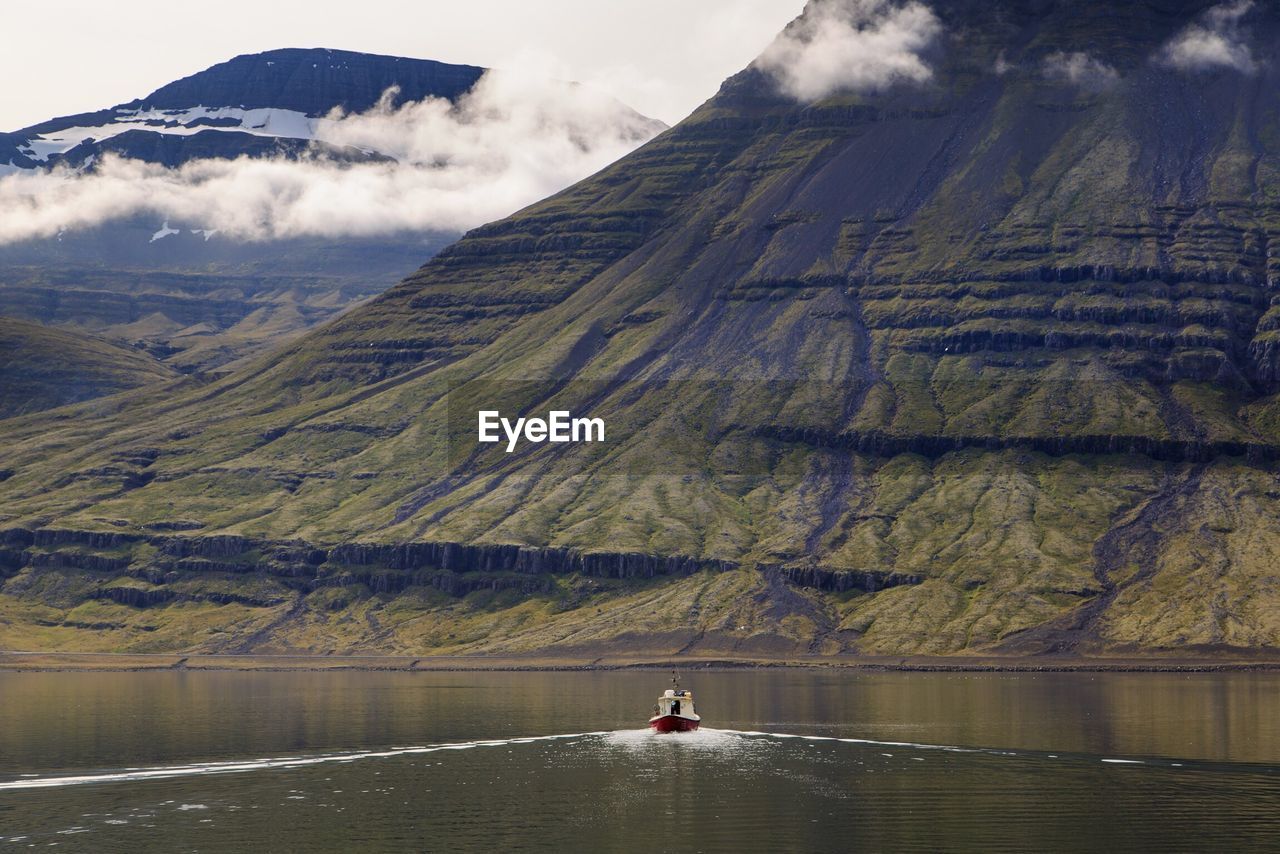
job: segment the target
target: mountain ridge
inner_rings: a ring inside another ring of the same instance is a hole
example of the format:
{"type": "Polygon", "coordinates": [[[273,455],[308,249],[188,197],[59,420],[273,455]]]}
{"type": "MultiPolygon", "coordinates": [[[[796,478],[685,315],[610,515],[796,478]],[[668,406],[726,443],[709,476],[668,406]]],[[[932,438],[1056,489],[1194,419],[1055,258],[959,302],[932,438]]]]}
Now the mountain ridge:
{"type": "Polygon", "coordinates": [[[212,97],[222,106],[291,108],[316,118],[327,114],[336,107],[346,112],[362,112],[374,106],[389,88],[399,89],[393,105],[438,96],[452,101],[469,91],[488,69],[469,65],[329,48],[281,48],[257,53],[243,54],[167,84],[126,106],[144,108],[173,109],[191,105],[191,91],[198,91],[201,98],[212,97]],[[328,70],[352,73],[335,75],[344,81],[340,86],[327,85],[321,63],[328,63],[328,70]],[[272,67],[277,64],[294,67],[289,77],[264,74],[260,66],[272,67]],[[254,85],[259,76],[265,77],[273,92],[254,85]],[[225,97],[218,101],[220,88],[225,86],[225,97]],[[314,75],[307,71],[308,64],[319,73],[314,75]],[[340,90],[351,89],[349,96],[340,90]]]}

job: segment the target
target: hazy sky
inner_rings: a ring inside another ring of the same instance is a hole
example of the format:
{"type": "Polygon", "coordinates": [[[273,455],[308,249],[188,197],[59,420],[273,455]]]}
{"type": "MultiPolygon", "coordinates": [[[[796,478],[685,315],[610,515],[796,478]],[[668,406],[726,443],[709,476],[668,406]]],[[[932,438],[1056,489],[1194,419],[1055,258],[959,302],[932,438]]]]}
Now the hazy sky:
{"type": "Polygon", "coordinates": [[[328,47],[512,69],[531,69],[600,86],[645,114],[674,123],[711,95],[724,78],[746,66],[804,6],[804,0],[356,0],[221,0],[215,3],[185,3],[174,0],[62,0],[55,14],[11,15],[0,38],[0,79],[10,81],[0,102],[0,130],[11,131],[54,116],[103,108],[142,96],[168,82],[239,54],[283,47],[328,47]]]}

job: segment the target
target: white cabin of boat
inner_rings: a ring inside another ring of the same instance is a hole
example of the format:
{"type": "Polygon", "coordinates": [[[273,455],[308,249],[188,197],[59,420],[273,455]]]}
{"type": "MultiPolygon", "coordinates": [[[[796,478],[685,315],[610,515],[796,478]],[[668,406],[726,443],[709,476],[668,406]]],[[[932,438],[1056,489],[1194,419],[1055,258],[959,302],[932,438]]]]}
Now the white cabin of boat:
{"type": "Polygon", "coordinates": [[[674,715],[686,717],[692,717],[696,715],[693,699],[692,692],[684,689],[667,689],[657,702],[657,715],[674,715]]]}

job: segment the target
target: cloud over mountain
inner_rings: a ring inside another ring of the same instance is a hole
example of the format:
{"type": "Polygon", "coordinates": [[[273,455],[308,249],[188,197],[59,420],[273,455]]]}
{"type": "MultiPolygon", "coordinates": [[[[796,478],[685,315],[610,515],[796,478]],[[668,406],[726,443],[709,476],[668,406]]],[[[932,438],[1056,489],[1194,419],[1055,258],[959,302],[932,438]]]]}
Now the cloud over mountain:
{"type": "Polygon", "coordinates": [[[942,32],[941,22],[929,7],[917,1],[901,4],[880,0],[814,0],[804,14],[776,39],[758,60],[756,66],[770,74],[783,92],[801,102],[815,101],[840,91],[863,91],[881,88],[900,81],[923,82],[932,77],[932,70],[920,55],[942,32]]]}
{"type": "Polygon", "coordinates": [[[1199,21],[1189,25],[1164,47],[1159,57],[1162,64],[1184,71],[1194,71],[1226,67],[1250,74],[1256,67],[1250,48],[1246,43],[1247,36],[1242,21],[1255,6],[1254,0],[1233,0],[1214,7],[1207,11],[1199,21]]]}
{"type": "Polygon", "coordinates": [[[1120,76],[1116,69],[1102,61],[1086,53],[1078,52],[1067,53],[1058,51],[1045,58],[1042,68],[1043,76],[1049,80],[1069,83],[1094,92],[1105,90],[1119,81],[1120,76]]]}
{"type": "Polygon", "coordinates": [[[320,151],[298,159],[200,159],[175,168],[107,155],[85,171],[63,167],[23,171],[0,178],[0,243],[43,237],[143,213],[246,240],[307,236],[377,235],[403,231],[462,230],[504,216],[593,173],[655,135],[664,126],[639,115],[607,95],[587,87],[549,83],[525,76],[490,72],[456,103],[436,98],[394,106],[391,92],[369,111],[348,116],[337,112],[312,121],[312,139],[328,146],[353,147],[388,156],[395,161],[350,163],[331,159],[320,151]]]}

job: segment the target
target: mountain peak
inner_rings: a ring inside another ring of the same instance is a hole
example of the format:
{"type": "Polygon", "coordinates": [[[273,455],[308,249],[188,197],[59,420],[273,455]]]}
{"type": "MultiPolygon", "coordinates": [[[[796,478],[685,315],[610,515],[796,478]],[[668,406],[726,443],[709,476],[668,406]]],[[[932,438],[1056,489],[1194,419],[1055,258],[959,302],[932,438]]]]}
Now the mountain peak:
{"type": "Polygon", "coordinates": [[[399,86],[398,103],[436,97],[455,100],[475,85],[486,69],[479,67],[326,48],[287,48],[240,55],[162,87],[127,106],[148,109],[175,109],[199,105],[253,109],[268,107],[298,111],[312,117],[323,116],[337,106],[348,112],[359,112],[373,107],[386,89],[399,86]]]}

